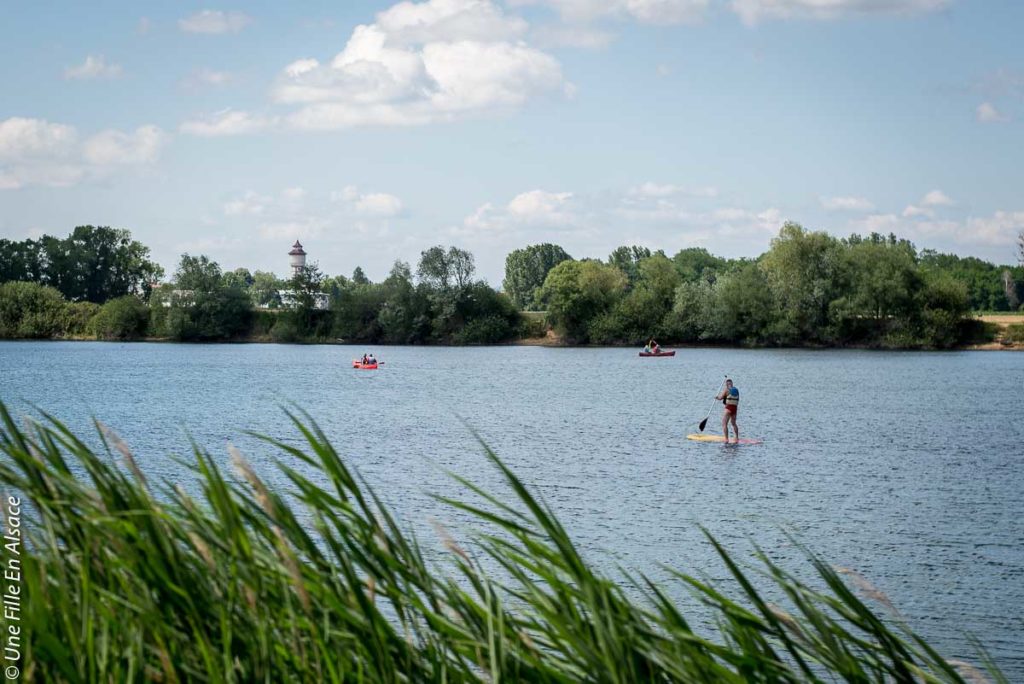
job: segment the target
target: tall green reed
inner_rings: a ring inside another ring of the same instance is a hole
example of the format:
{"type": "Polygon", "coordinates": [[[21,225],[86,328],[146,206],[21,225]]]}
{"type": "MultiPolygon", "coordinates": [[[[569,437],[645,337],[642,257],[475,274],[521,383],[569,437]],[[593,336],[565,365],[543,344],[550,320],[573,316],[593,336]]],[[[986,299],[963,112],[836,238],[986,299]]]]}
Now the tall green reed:
{"type": "Polygon", "coordinates": [[[290,415],[303,440],[302,448],[265,437],[282,454],[276,465],[292,485],[287,494],[270,489],[237,449],[229,448],[234,475],[226,474],[216,458],[193,443],[190,469],[200,484],[196,499],[180,487],[149,482],[120,438],[97,422],[104,450],[97,453],[51,415],[19,425],[0,403],[0,484],[21,496],[31,510],[23,559],[23,674],[27,681],[394,682],[794,682],[798,681],[915,682],[1006,681],[978,646],[982,666],[946,659],[899,620],[884,619],[844,582],[840,572],[805,550],[825,589],[812,589],[758,551],[756,568],[742,568],[710,534],[704,532],[741,591],[736,596],[680,571],[672,573],[715,617],[718,628],[702,635],[661,585],[638,573],[615,582],[588,563],[557,518],[486,445],[482,449],[507,483],[512,499],[506,502],[464,479],[455,478],[474,499],[438,497],[474,519],[480,528],[470,548],[489,559],[483,564],[441,529],[450,562],[429,562],[415,537],[402,528],[371,488],[359,479],[308,415],[290,415]],[[785,607],[769,603],[755,586],[766,582],[789,601],[785,607]],[[483,570],[500,567],[501,580],[483,570]]]}

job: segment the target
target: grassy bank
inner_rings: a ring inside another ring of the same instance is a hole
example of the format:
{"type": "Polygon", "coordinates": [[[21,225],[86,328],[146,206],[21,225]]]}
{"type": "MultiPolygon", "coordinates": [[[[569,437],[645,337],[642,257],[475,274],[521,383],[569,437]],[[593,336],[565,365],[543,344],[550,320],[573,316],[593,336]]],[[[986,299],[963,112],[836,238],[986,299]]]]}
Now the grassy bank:
{"type": "Polygon", "coordinates": [[[889,681],[956,682],[1004,679],[980,654],[975,665],[944,658],[906,626],[886,598],[856,573],[834,568],[807,552],[824,590],[811,589],[760,552],[755,568],[742,567],[708,534],[739,589],[734,594],[678,571],[675,579],[716,618],[717,630],[702,632],[691,622],[693,605],[669,600],[666,589],[633,572],[616,582],[590,566],[556,517],[489,451],[490,464],[502,472],[511,500],[501,500],[460,479],[465,496],[442,500],[475,519],[480,532],[471,540],[455,540],[443,529],[437,530],[449,553],[444,564],[428,562],[418,541],[405,531],[308,418],[294,420],[301,445],[267,440],[279,450],[279,467],[291,483],[290,496],[269,489],[240,452],[229,448],[235,475],[223,473],[221,459],[196,448],[188,465],[201,487],[198,499],[170,483],[152,482],[117,435],[97,424],[107,451],[97,453],[53,419],[20,423],[0,404],[0,479],[8,496],[20,497],[24,535],[21,553],[23,675],[27,681],[255,681],[614,682],[889,681]],[[754,587],[767,585],[786,602],[772,605],[754,587]],[[502,581],[484,571],[481,558],[501,569],[502,581]],[[872,600],[870,606],[844,579],[872,600]]]}

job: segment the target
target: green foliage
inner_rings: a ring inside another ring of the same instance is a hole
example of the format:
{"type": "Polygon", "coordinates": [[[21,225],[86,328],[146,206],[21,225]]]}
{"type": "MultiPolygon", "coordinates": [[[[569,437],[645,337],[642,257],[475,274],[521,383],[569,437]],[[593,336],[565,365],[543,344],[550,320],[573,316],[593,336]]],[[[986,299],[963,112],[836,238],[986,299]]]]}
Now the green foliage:
{"type": "Polygon", "coordinates": [[[968,294],[970,307],[977,311],[1015,311],[1024,297],[1024,263],[1019,267],[1001,267],[974,257],[962,257],[950,254],[942,254],[929,250],[923,250],[920,256],[921,264],[924,271],[935,273],[946,273],[966,286],[968,294]]]}
{"type": "Polygon", "coordinates": [[[642,258],[636,265],[636,276],[633,288],[617,301],[610,311],[596,318],[589,327],[589,339],[596,343],[642,343],[653,337],[664,337],[668,330],[662,322],[672,308],[675,290],[680,283],[680,278],[672,262],[661,252],[642,258]]]}
{"type": "Polygon", "coordinates": [[[61,326],[63,336],[71,337],[82,337],[88,334],[92,334],[89,330],[90,321],[100,310],[100,305],[90,302],[71,302],[66,305],[62,313],[61,326]]]}
{"type": "Polygon", "coordinates": [[[1024,344],[1024,322],[1007,326],[1002,338],[1004,342],[1012,344],[1024,344]]]}
{"type": "Polygon", "coordinates": [[[66,314],[69,305],[56,289],[30,282],[10,282],[0,284],[0,339],[44,339],[65,335],[69,319],[66,314]]]}
{"type": "Polygon", "coordinates": [[[249,289],[251,298],[256,306],[274,309],[281,309],[282,303],[279,292],[286,287],[285,282],[278,279],[276,275],[270,272],[256,271],[252,276],[252,283],[249,289]]]}
{"type": "Polygon", "coordinates": [[[639,277],[639,263],[643,260],[649,258],[652,254],[650,248],[634,245],[632,246],[621,246],[615,249],[609,256],[607,261],[609,265],[617,268],[627,275],[629,283],[635,282],[639,277]]]}
{"type": "Polygon", "coordinates": [[[131,294],[147,295],[151,284],[162,278],[163,270],[149,259],[149,249],[131,238],[130,231],[105,227],[79,226],[66,238],[61,239],[48,235],[34,241],[14,242],[0,239],[0,282],[15,280],[33,282],[54,287],[68,300],[101,303],[113,298],[131,294]]]}
{"type": "MultiPolygon", "coordinates": [[[[540,297],[547,309],[550,322],[572,341],[588,342],[591,320],[608,312],[625,291],[628,283],[626,276],[619,268],[594,261],[563,261],[550,271],[540,292],[540,297]]],[[[602,335],[608,334],[600,330],[602,335]]]]}
{"type": "Polygon", "coordinates": [[[367,285],[371,284],[371,282],[364,272],[361,267],[357,266],[354,270],[351,279],[354,284],[359,285],[367,285]]]}
{"type": "Polygon", "coordinates": [[[417,276],[421,282],[430,287],[443,291],[464,288],[470,284],[475,270],[474,259],[471,253],[452,246],[445,250],[444,246],[434,246],[422,252],[421,257],[417,270],[417,276]]]}
{"type": "Polygon", "coordinates": [[[773,300],[777,306],[770,336],[781,343],[790,344],[820,339],[829,324],[830,304],[842,294],[843,275],[842,246],[835,238],[823,232],[807,232],[799,224],[787,222],[773,241],[771,248],[760,260],[773,300]]]}
{"type": "Polygon", "coordinates": [[[288,284],[291,296],[286,315],[291,320],[296,331],[302,331],[313,337],[322,337],[329,326],[320,326],[316,324],[323,318],[317,309],[317,295],[323,293],[325,279],[317,264],[312,264],[296,270],[288,284]]]}
{"type": "Polygon", "coordinates": [[[714,306],[716,294],[715,285],[707,279],[682,283],[676,290],[672,308],[665,316],[665,335],[670,339],[692,342],[703,339],[706,331],[712,331],[714,306]]]}
{"type": "MultiPolygon", "coordinates": [[[[981,680],[981,667],[947,659],[909,628],[885,596],[866,579],[853,573],[851,589],[837,569],[805,550],[815,580],[805,583],[759,550],[742,566],[705,530],[709,548],[720,558],[727,582],[713,583],[673,569],[670,582],[658,583],[628,568],[611,578],[594,567],[556,516],[491,451],[485,450],[507,493],[504,501],[466,480],[459,480],[470,499],[438,498],[479,532],[464,541],[439,530],[448,554],[430,558],[420,541],[402,527],[377,494],[359,478],[315,425],[293,419],[301,439],[266,440],[283,458],[274,461],[288,488],[272,490],[239,451],[229,447],[236,476],[225,475],[216,457],[196,446],[181,480],[197,479],[196,495],[147,477],[124,442],[99,422],[105,453],[98,454],[57,421],[18,423],[0,403],[0,486],[18,499],[22,513],[21,578],[27,601],[21,615],[23,670],[39,681],[382,682],[791,682],[810,681],[958,683],[981,680]],[[669,597],[687,590],[709,616],[688,615],[689,604],[669,597]]],[[[1006,681],[983,651],[978,657],[994,683],[1006,681]]]]}
{"type": "Polygon", "coordinates": [[[225,340],[239,337],[250,331],[252,312],[250,297],[243,289],[225,283],[220,266],[205,256],[194,257],[186,254],[182,256],[173,284],[158,288],[150,298],[152,332],[157,335],[184,341],[225,340]]]}
{"type": "Polygon", "coordinates": [[[673,256],[672,261],[679,275],[683,282],[696,282],[703,281],[714,282],[718,274],[724,272],[728,266],[727,260],[710,254],[705,248],[687,248],[679,251],[673,256]]]}
{"type": "Polygon", "coordinates": [[[780,319],[780,313],[764,268],[759,263],[749,262],[726,275],[719,277],[714,286],[714,297],[710,303],[710,308],[706,315],[708,326],[702,334],[702,338],[723,341],[735,341],[747,344],[771,344],[780,341],[777,332],[780,319]]]}
{"type": "Polygon", "coordinates": [[[919,306],[920,316],[918,324],[917,336],[922,346],[930,348],[950,348],[960,343],[964,334],[963,323],[970,311],[967,287],[948,274],[940,274],[927,276],[925,286],[919,296],[919,306]]]}
{"type": "Polygon", "coordinates": [[[149,318],[149,311],[145,304],[137,297],[133,295],[127,295],[106,302],[89,322],[88,331],[99,339],[116,340],[127,340],[142,337],[145,333],[149,318]]]}
{"type": "Polygon", "coordinates": [[[536,309],[541,305],[538,294],[550,270],[558,264],[571,258],[560,246],[548,243],[544,243],[515,250],[506,256],[505,274],[502,286],[504,291],[520,309],[536,309]]]}

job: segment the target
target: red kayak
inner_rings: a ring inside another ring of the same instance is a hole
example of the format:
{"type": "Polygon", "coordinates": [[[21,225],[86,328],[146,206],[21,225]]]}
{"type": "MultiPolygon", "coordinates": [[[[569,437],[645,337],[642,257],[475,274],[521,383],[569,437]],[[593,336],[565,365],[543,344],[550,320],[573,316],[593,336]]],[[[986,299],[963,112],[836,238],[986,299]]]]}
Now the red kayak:
{"type": "Polygon", "coordinates": [[[670,351],[646,352],[642,351],[638,353],[640,357],[673,357],[676,353],[674,349],[670,351]]]}
{"type": "Polygon", "coordinates": [[[378,368],[378,362],[370,363],[363,363],[359,360],[352,360],[352,367],[358,369],[363,369],[372,370],[378,368]]]}

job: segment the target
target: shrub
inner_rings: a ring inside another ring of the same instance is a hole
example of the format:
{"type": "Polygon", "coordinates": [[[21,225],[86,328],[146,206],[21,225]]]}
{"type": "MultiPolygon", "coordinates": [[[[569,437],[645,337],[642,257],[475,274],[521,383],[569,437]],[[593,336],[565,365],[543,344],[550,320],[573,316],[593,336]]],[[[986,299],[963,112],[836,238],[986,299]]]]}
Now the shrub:
{"type": "Polygon", "coordinates": [[[1002,339],[1006,342],[1013,344],[1024,344],[1024,323],[1012,324],[1007,327],[1002,339]]]}
{"type": "Polygon", "coordinates": [[[89,323],[100,310],[100,305],[90,302],[73,302],[66,305],[63,313],[61,325],[63,335],[69,337],[80,337],[89,333],[89,323]]]}
{"type": "Polygon", "coordinates": [[[89,323],[88,330],[99,339],[114,340],[136,339],[144,335],[147,327],[149,316],[149,310],[144,303],[135,296],[129,295],[107,301],[89,323]]]}
{"type": "Polygon", "coordinates": [[[0,338],[13,339],[45,339],[60,335],[64,332],[66,320],[65,316],[68,304],[57,289],[28,282],[7,282],[0,285],[0,338]]]}

